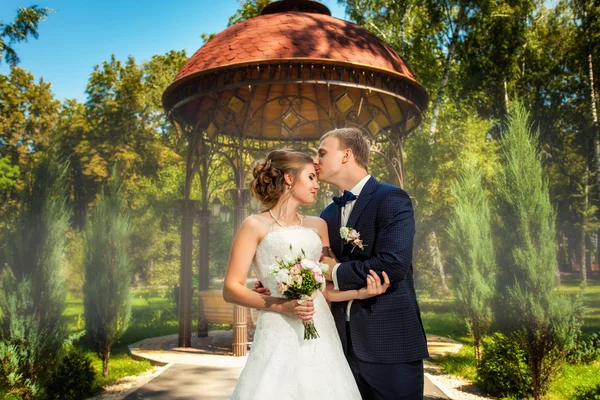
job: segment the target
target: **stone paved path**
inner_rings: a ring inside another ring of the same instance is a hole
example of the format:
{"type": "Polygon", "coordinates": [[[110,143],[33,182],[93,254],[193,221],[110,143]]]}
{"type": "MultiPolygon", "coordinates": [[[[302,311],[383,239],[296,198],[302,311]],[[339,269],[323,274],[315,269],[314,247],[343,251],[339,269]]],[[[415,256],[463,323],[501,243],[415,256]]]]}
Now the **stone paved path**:
{"type": "MultiPolygon", "coordinates": [[[[208,338],[192,337],[192,348],[181,349],[177,348],[177,335],[172,335],[148,339],[128,346],[133,357],[147,359],[157,364],[169,365],[161,374],[126,396],[125,400],[164,399],[186,399],[209,400],[229,399],[241,371],[246,361],[246,357],[231,357],[229,350],[232,342],[231,331],[211,331],[208,338]]],[[[449,352],[457,352],[462,345],[450,339],[436,336],[428,335],[428,347],[433,358],[449,352]]],[[[449,398],[425,376],[425,400],[440,400],[449,398]]]]}
{"type": "MultiPolygon", "coordinates": [[[[242,368],[236,367],[209,367],[201,365],[179,364],[174,364],[161,374],[143,386],[127,396],[124,400],[147,400],[170,399],[226,400],[230,398],[242,368]]],[[[425,383],[425,400],[439,400],[449,398],[426,378],[425,383]]]]}

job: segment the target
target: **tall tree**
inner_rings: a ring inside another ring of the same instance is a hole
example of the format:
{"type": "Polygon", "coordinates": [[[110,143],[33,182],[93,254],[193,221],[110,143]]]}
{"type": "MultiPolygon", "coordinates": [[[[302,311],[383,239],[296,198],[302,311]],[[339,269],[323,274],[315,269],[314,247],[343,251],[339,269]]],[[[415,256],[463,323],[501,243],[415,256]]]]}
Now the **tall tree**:
{"type": "Polygon", "coordinates": [[[131,262],[127,251],[131,230],[128,213],[125,206],[120,179],[115,168],[112,173],[111,179],[102,192],[102,196],[94,211],[86,237],[84,299],[84,309],[86,333],[94,349],[103,362],[103,376],[108,377],[111,346],[120,338],[127,328],[131,311],[130,287],[132,276],[131,262]]]}
{"type": "Polygon", "coordinates": [[[481,357],[481,345],[483,336],[487,333],[492,321],[492,300],[495,288],[496,274],[496,266],[493,240],[491,234],[491,223],[490,206],[482,185],[481,173],[475,165],[471,164],[465,170],[462,176],[453,186],[453,194],[455,198],[454,215],[449,227],[449,239],[453,246],[457,275],[455,293],[459,313],[466,322],[469,330],[474,339],[475,357],[478,362],[481,357]]]}
{"type": "Polygon", "coordinates": [[[593,174],[586,174],[586,170],[594,171],[593,165],[594,153],[593,123],[589,107],[590,103],[587,82],[587,58],[584,43],[572,5],[565,1],[561,1],[550,8],[543,4],[538,7],[526,34],[526,41],[520,61],[519,76],[512,86],[516,94],[523,97],[524,102],[531,111],[532,119],[540,132],[540,154],[544,161],[543,167],[548,179],[550,195],[557,212],[557,227],[560,239],[559,268],[570,270],[576,264],[585,264],[581,256],[584,243],[583,239],[597,220],[597,216],[591,215],[586,211],[597,207],[598,197],[589,195],[589,208],[585,203],[585,189],[593,180],[593,174]],[[582,234],[584,224],[587,233],[582,234]],[[592,178],[588,183],[587,176],[592,178]]]}
{"type": "Polygon", "coordinates": [[[162,105],[162,95],[166,89],[173,81],[177,73],[183,66],[188,59],[185,50],[178,51],[172,50],[166,53],[154,55],[151,59],[142,65],[144,100],[145,111],[149,114],[148,122],[154,131],[157,132],[162,143],[177,154],[183,154],[183,141],[179,134],[172,124],[167,121],[167,116],[162,105]]]}
{"type": "Polygon", "coordinates": [[[50,133],[56,124],[60,103],[53,97],[50,84],[45,82],[41,78],[37,83],[32,73],[17,67],[11,69],[9,76],[0,75],[0,157],[7,158],[13,166],[18,166],[22,173],[27,173],[30,163],[28,157],[37,151],[47,149],[50,144],[50,133]]]}
{"type": "Polygon", "coordinates": [[[597,106],[597,94],[595,77],[594,72],[595,59],[598,55],[600,42],[600,33],[597,32],[600,30],[600,5],[597,1],[583,0],[573,0],[575,10],[580,22],[580,35],[584,45],[583,55],[584,55],[587,72],[587,84],[589,92],[589,110],[593,122],[592,131],[593,141],[596,184],[598,188],[598,193],[600,196],[600,129],[597,106]]]}
{"type": "Polygon", "coordinates": [[[66,168],[51,161],[51,157],[47,156],[35,167],[22,195],[21,208],[13,231],[5,232],[6,242],[4,248],[8,268],[2,274],[0,284],[0,358],[3,362],[5,376],[0,379],[7,382],[11,391],[25,399],[38,398],[53,366],[60,360],[63,345],[68,335],[62,316],[65,306],[66,291],[64,283],[63,256],[66,245],[66,234],[69,224],[69,211],[66,205],[65,180],[66,168]]]}
{"type": "Polygon", "coordinates": [[[556,257],[555,232],[555,213],[550,200],[547,181],[544,177],[538,147],[538,133],[532,133],[529,121],[529,114],[521,103],[512,103],[501,142],[503,164],[504,168],[496,189],[499,209],[503,227],[501,257],[498,281],[498,306],[495,312],[501,329],[506,333],[518,338],[526,354],[533,381],[533,393],[536,400],[541,399],[548,389],[573,342],[577,327],[578,306],[564,294],[559,293],[554,286],[554,278],[556,257]]]}
{"type": "Polygon", "coordinates": [[[117,162],[124,178],[125,190],[134,190],[137,175],[150,176],[156,172],[160,163],[163,147],[156,141],[157,133],[149,125],[149,110],[145,107],[143,79],[143,72],[131,56],[124,64],[112,56],[110,61],[106,61],[100,66],[96,66],[90,78],[86,91],[88,98],[85,105],[89,129],[78,149],[86,156],[84,174],[94,178],[97,183],[105,181],[109,175],[109,166],[117,162]]]}
{"type": "Polygon", "coordinates": [[[4,61],[12,66],[16,66],[20,61],[15,50],[11,47],[16,43],[28,40],[29,35],[37,39],[38,37],[38,27],[40,22],[46,19],[46,17],[53,11],[48,8],[41,8],[36,5],[29,7],[19,7],[16,17],[13,22],[7,24],[0,22],[0,64],[4,58],[4,61]]]}
{"type": "Polygon", "coordinates": [[[454,249],[449,243],[446,231],[451,215],[448,211],[452,206],[454,199],[451,188],[452,183],[456,181],[466,166],[472,163],[481,166],[484,180],[491,180],[497,170],[496,142],[487,140],[488,134],[494,123],[479,118],[472,108],[449,103],[444,105],[443,112],[439,121],[438,141],[434,147],[430,147],[427,126],[423,126],[407,139],[406,144],[407,159],[406,164],[406,189],[416,200],[415,214],[417,225],[417,236],[415,240],[415,265],[422,277],[415,278],[419,285],[432,283],[431,289],[442,288],[446,259],[452,262],[454,249]],[[432,232],[436,232],[437,246],[439,252],[435,250],[436,246],[431,243],[432,232]],[[432,278],[425,278],[426,274],[432,278]]]}
{"type": "Polygon", "coordinates": [[[481,117],[503,120],[508,110],[509,99],[515,95],[515,90],[522,82],[524,74],[529,67],[524,53],[529,46],[535,48],[537,44],[528,42],[529,33],[536,21],[534,15],[538,0],[509,1],[482,2],[480,11],[476,16],[469,18],[470,31],[456,51],[461,62],[461,67],[457,73],[458,77],[462,84],[456,95],[462,100],[467,99],[472,102],[481,117]]]}
{"type": "Polygon", "coordinates": [[[83,156],[79,151],[78,147],[85,138],[88,127],[85,114],[85,109],[83,105],[75,100],[66,100],[60,108],[58,122],[56,128],[53,132],[52,139],[55,149],[62,158],[69,161],[68,188],[69,186],[69,199],[73,209],[73,225],[79,229],[83,229],[86,221],[88,204],[92,199],[88,189],[90,186],[89,178],[84,175],[84,170],[85,166],[82,160],[83,156]]]}

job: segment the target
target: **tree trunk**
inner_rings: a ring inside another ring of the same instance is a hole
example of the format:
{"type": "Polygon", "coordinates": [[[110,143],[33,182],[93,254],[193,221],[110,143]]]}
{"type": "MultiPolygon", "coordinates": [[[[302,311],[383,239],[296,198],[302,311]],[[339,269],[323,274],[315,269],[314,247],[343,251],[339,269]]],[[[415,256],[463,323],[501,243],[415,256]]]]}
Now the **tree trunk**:
{"type": "Polygon", "coordinates": [[[585,287],[587,284],[587,268],[586,245],[586,229],[587,223],[588,201],[588,171],[586,167],[586,173],[584,176],[584,206],[582,219],[581,232],[581,277],[582,283],[585,287]]]}
{"type": "Polygon", "coordinates": [[[104,349],[103,354],[103,377],[106,378],[108,377],[109,368],[110,352],[110,345],[109,345],[104,349]]]}
{"type": "Polygon", "coordinates": [[[594,79],[593,56],[592,47],[589,39],[591,34],[589,25],[587,12],[586,8],[587,4],[581,4],[582,17],[582,25],[586,41],[588,61],[589,88],[590,92],[591,109],[593,124],[594,150],[594,157],[596,173],[596,187],[597,185],[599,196],[600,194],[600,133],[596,103],[595,84],[594,79]]]}
{"type": "Polygon", "coordinates": [[[560,270],[559,266],[558,257],[555,261],[555,278],[554,283],[555,287],[559,287],[561,283],[560,270]]]}
{"type": "Polygon", "coordinates": [[[504,95],[505,111],[506,115],[508,114],[509,110],[509,98],[508,93],[507,80],[505,79],[503,83],[504,87],[504,95]]]}
{"type": "Polygon", "coordinates": [[[472,325],[471,330],[474,341],[474,347],[476,363],[478,364],[481,360],[481,343],[482,333],[481,326],[477,318],[472,318],[472,325]]]}
{"type": "Polygon", "coordinates": [[[451,64],[453,60],[455,48],[454,40],[450,45],[446,59],[444,71],[441,83],[436,96],[434,104],[432,110],[432,118],[429,131],[429,142],[432,146],[435,142],[435,138],[437,127],[437,120],[439,116],[439,111],[441,104],[449,78],[450,68],[451,64]]]}
{"type": "Polygon", "coordinates": [[[600,264],[600,256],[598,253],[600,250],[600,243],[599,236],[598,236],[600,232],[596,231],[592,237],[593,237],[592,242],[592,247],[593,245],[595,250],[594,253],[595,258],[591,259],[590,264],[600,264]]]}
{"type": "Polygon", "coordinates": [[[432,118],[429,131],[429,142],[432,146],[435,142],[435,137],[437,126],[437,120],[439,116],[439,112],[441,105],[449,79],[450,69],[453,62],[460,30],[465,14],[465,6],[461,5],[454,30],[452,34],[450,42],[448,45],[448,52],[446,57],[444,70],[441,82],[439,87],[437,93],[432,110],[432,118]]]}
{"type": "MultiPolygon", "coordinates": [[[[593,123],[594,147],[594,153],[596,173],[596,185],[598,189],[600,189],[600,131],[599,127],[597,110],[596,105],[596,99],[594,83],[593,60],[591,52],[590,51],[588,55],[589,73],[590,87],[591,107],[593,123]]],[[[600,190],[597,191],[600,195],[600,190]]]]}
{"type": "Polygon", "coordinates": [[[444,267],[442,260],[441,253],[438,242],[436,232],[432,230],[431,234],[430,249],[430,253],[433,258],[434,264],[438,267],[438,271],[440,276],[440,281],[443,294],[446,295],[450,294],[450,290],[448,286],[447,286],[444,267]]]}
{"type": "Polygon", "coordinates": [[[584,287],[587,285],[587,277],[586,254],[586,235],[584,227],[582,225],[581,230],[581,280],[584,287]]]}

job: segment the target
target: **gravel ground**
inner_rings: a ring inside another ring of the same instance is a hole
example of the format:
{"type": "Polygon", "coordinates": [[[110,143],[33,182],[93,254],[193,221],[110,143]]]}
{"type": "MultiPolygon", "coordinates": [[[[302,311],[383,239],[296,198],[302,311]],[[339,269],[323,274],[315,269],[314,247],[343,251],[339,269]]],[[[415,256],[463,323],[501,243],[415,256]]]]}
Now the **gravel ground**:
{"type": "Polygon", "coordinates": [[[140,375],[123,377],[112,384],[113,385],[106,386],[104,392],[86,400],[119,400],[123,398],[128,394],[158,375],[171,365],[171,364],[164,366],[156,366],[140,375]]]}
{"type": "Polygon", "coordinates": [[[469,400],[492,399],[491,397],[488,397],[483,393],[471,382],[461,377],[446,374],[442,373],[438,365],[428,361],[424,361],[424,367],[425,375],[449,397],[455,400],[469,400]]]}

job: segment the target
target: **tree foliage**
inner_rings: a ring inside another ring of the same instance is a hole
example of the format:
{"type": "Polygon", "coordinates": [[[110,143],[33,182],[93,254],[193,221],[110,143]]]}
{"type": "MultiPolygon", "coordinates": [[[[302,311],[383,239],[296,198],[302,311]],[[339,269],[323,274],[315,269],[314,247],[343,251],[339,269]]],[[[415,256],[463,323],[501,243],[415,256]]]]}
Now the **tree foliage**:
{"type": "Polygon", "coordinates": [[[108,377],[111,346],[120,338],[127,328],[131,312],[130,288],[132,275],[131,260],[127,253],[131,227],[122,192],[122,185],[115,168],[112,173],[111,179],[103,191],[91,218],[86,237],[85,261],[84,308],[86,331],[87,336],[94,349],[103,362],[103,376],[108,377]]]}
{"type": "Polygon", "coordinates": [[[10,391],[26,399],[37,398],[41,393],[54,365],[60,360],[67,333],[62,315],[65,304],[66,291],[64,283],[63,258],[67,242],[66,234],[69,224],[69,211],[66,205],[65,184],[66,166],[57,164],[45,156],[32,172],[22,195],[20,211],[13,230],[4,233],[5,240],[4,249],[7,267],[2,274],[0,284],[0,357],[5,375],[1,379],[9,386],[10,391]]]}
{"type": "Polygon", "coordinates": [[[21,61],[12,46],[16,43],[27,41],[28,37],[33,36],[36,40],[38,37],[38,27],[40,22],[46,19],[53,10],[46,8],[41,8],[36,5],[29,7],[19,7],[16,18],[11,23],[7,24],[0,22],[0,63],[4,60],[8,65],[15,66],[21,61]]]}
{"type": "Polygon", "coordinates": [[[499,177],[497,188],[498,207],[503,227],[501,257],[498,280],[498,305],[495,313],[501,329],[508,335],[513,335],[518,338],[526,354],[532,377],[534,399],[541,399],[548,389],[552,380],[556,375],[571,346],[578,327],[576,317],[579,312],[578,307],[567,295],[559,293],[554,286],[555,265],[556,261],[555,226],[556,215],[550,200],[547,181],[544,177],[538,149],[538,133],[532,133],[528,113],[521,103],[512,103],[505,131],[501,140],[503,172],[499,177]]]}
{"type": "Polygon", "coordinates": [[[496,265],[494,247],[491,229],[491,217],[490,206],[482,184],[480,171],[475,165],[471,164],[465,170],[462,176],[453,186],[453,194],[455,198],[453,218],[450,222],[448,235],[454,251],[456,278],[455,296],[459,312],[466,322],[470,332],[474,339],[476,360],[480,361],[482,338],[489,330],[492,320],[492,301],[495,289],[496,279],[496,265]]]}

